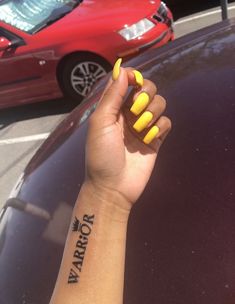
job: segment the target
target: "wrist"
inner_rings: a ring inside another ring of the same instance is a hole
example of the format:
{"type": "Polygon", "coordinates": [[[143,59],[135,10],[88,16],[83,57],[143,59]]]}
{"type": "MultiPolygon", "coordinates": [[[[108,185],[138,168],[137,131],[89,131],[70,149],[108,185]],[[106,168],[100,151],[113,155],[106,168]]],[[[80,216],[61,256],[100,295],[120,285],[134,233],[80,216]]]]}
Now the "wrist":
{"type": "Polygon", "coordinates": [[[82,186],[79,195],[78,201],[90,208],[95,211],[103,214],[104,216],[116,221],[126,222],[128,220],[132,204],[120,193],[118,191],[104,187],[101,185],[95,184],[87,180],[82,186]]]}

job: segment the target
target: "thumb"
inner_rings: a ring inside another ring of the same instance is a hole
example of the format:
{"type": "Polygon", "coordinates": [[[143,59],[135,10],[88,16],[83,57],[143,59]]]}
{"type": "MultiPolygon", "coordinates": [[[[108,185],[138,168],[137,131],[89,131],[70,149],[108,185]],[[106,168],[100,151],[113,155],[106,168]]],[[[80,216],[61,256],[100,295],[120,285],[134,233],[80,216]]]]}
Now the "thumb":
{"type": "Polygon", "coordinates": [[[117,78],[115,80],[113,79],[109,82],[102,96],[98,106],[97,109],[96,114],[113,116],[114,121],[116,122],[119,113],[128,89],[128,73],[124,68],[118,67],[118,74],[115,66],[114,65],[114,70],[116,73],[117,78]]]}

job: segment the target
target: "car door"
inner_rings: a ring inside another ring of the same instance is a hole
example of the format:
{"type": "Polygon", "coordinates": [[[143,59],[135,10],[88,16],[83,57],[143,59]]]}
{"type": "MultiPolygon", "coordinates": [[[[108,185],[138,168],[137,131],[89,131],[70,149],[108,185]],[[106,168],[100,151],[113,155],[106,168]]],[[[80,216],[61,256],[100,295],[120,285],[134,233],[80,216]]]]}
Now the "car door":
{"type": "Polygon", "coordinates": [[[40,79],[40,74],[37,60],[30,51],[30,47],[23,38],[11,31],[10,31],[2,26],[0,26],[0,37],[7,39],[10,43],[10,46],[4,50],[0,51],[0,107],[4,107],[10,104],[16,104],[23,103],[32,98],[35,94],[35,90],[32,90],[32,83],[40,79]]]}

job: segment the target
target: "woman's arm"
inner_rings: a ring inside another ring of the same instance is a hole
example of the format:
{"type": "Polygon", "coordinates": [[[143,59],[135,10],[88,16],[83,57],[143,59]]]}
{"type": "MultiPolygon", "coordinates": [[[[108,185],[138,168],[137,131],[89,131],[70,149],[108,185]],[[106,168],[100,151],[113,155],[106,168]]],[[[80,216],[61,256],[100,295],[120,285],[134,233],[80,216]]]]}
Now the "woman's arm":
{"type": "Polygon", "coordinates": [[[98,304],[121,304],[123,295],[125,248],[127,224],[131,208],[143,191],[152,171],[160,145],[169,131],[171,126],[170,120],[165,117],[160,117],[165,108],[165,100],[160,96],[156,94],[156,87],[152,82],[143,79],[138,71],[120,68],[120,60],[114,65],[113,78],[109,82],[101,100],[96,110],[89,121],[89,126],[86,149],[86,168],[87,172],[86,179],[82,187],[75,205],[59,274],[54,292],[50,304],[72,304],[76,303],[83,304],[87,303],[98,304]],[[129,85],[135,86],[135,93],[127,103],[122,104],[129,85]]]}
{"type": "Polygon", "coordinates": [[[63,304],[82,303],[122,303],[122,298],[124,275],[125,247],[127,223],[129,210],[120,209],[114,204],[121,199],[111,192],[105,191],[97,195],[96,190],[90,185],[84,184],[81,190],[73,213],[71,225],[66,244],[62,263],[53,297],[51,303],[63,304]]]}

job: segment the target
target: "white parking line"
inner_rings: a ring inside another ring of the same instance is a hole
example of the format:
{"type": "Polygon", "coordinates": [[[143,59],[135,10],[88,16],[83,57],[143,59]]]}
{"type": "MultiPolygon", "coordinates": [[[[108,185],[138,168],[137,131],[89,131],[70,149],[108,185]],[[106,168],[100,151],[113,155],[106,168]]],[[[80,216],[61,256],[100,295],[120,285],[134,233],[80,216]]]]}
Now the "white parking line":
{"type": "Polygon", "coordinates": [[[34,141],[46,139],[50,134],[51,133],[41,133],[43,134],[39,134],[28,136],[20,137],[16,138],[6,139],[0,140],[0,146],[5,145],[20,143],[34,141]]]}
{"type": "MultiPolygon", "coordinates": [[[[206,17],[212,15],[219,13],[221,13],[221,10],[219,9],[215,10],[214,11],[202,14],[188,18],[185,18],[185,19],[174,22],[175,26],[176,25],[184,23],[195,20],[206,17]]],[[[231,10],[235,9],[235,6],[232,6],[228,7],[228,10],[231,10]]]]}

